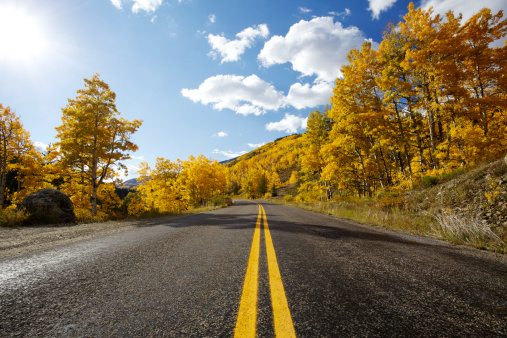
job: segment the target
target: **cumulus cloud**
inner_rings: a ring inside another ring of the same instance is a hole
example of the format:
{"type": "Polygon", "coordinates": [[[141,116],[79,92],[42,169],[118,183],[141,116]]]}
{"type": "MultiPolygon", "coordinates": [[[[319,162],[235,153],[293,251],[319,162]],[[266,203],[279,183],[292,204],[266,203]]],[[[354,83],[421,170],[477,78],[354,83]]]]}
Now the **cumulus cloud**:
{"type": "Polygon", "coordinates": [[[222,137],[220,138],[228,136],[228,133],[221,131],[222,132],[218,132],[218,133],[211,136],[215,137],[222,137]]]}
{"type": "Polygon", "coordinates": [[[505,10],[507,7],[507,0],[489,0],[473,1],[451,0],[422,0],[420,7],[426,10],[430,7],[432,7],[435,14],[445,15],[449,10],[453,11],[455,15],[462,13],[463,15],[463,23],[483,8],[485,7],[491,9],[492,13],[496,13],[500,10],[505,10]]]}
{"type": "Polygon", "coordinates": [[[208,19],[210,22],[211,23],[215,23],[216,17],[214,14],[210,14],[208,17],[208,19]]]}
{"type": "Polygon", "coordinates": [[[334,82],[336,78],[341,76],[340,66],[348,63],[347,54],[353,48],[359,48],[365,41],[363,34],[358,28],[353,26],[344,28],[340,22],[333,23],[333,17],[319,17],[308,21],[302,20],[292,26],[286,36],[274,36],[266,42],[258,57],[264,67],[290,62],[294,70],[299,72],[306,76],[316,75],[318,81],[334,82]]]}
{"type": "Polygon", "coordinates": [[[162,4],[162,0],[111,0],[112,4],[119,9],[122,9],[122,2],[129,2],[133,3],[132,8],[133,9],[131,9],[133,13],[137,13],[141,10],[143,10],[149,13],[152,12],[156,11],[161,4],[162,4]]]}
{"type": "Polygon", "coordinates": [[[330,98],[332,94],[334,86],[331,82],[321,82],[311,86],[308,83],[303,85],[300,83],[296,83],[291,86],[288,94],[285,100],[286,104],[290,105],[297,109],[301,109],[314,107],[325,104],[329,103],[330,98]]]}
{"type": "Polygon", "coordinates": [[[372,18],[377,19],[379,18],[380,12],[385,11],[392,7],[396,0],[369,0],[369,4],[368,11],[369,9],[372,13],[372,18]]]}
{"type": "Polygon", "coordinates": [[[299,11],[302,13],[308,13],[312,11],[313,10],[303,7],[298,7],[299,11]]]}
{"type": "Polygon", "coordinates": [[[162,4],[162,0],[134,0],[134,4],[132,7],[132,12],[136,13],[140,11],[141,10],[143,10],[147,12],[153,12],[162,4]]]}
{"type": "Polygon", "coordinates": [[[307,125],[307,118],[304,118],[286,113],[284,117],[281,121],[277,122],[273,122],[266,124],[266,130],[271,131],[284,131],[288,133],[296,133],[300,129],[306,129],[307,125]]]}
{"type": "Polygon", "coordinates": [[[269,31],[266,24],[260,24],[260,25],[247,28],[237,34],[235,40],[230,40],[222,35],[218,35],[208,34],[208,43],[212,46],[212,51],[208,54],[214,58],[221,57],[221,63],[228,62],[234,62],[239,60],[241,55],[245,52],[246,48],[250,48],[255,40],[258,38],[267,38],[269,35],[269,31]]]}
{"type": "Polygon", "coordinates": [[[43,153],[48,150],[48,145],[42,142],[37,142],[39,141],[35,142],[34,141],[34,146],[37,151],[41,153],[43,153]]]}
{"type": "Polygon", "coordinates": [[[266,110],[276,110],[283,106],[284,97],[282,92],[276,90],[273,86],[254,75],[248,77],[233,75],[217,75],[207,79],[196,89],[187,89],[185,88],[181,90],[182,95],[190,99],[194,102],[200,102],[205,105],[211,104],[213,109],[220,110],[226,108],[234,111],[238,114],[247,115],[251,114],[258,115],[266,113],[266,110]]]}
{"type": "Polygon", "coordinates": [[[256,144],[250,143],[248,143],[248,146],[251,148],[257,148],[262,146],[266,144],[267,143],[264,142],[256,144]]]}
{"type": "Polygon", "coordinates": [[[122,9],[121,0],[111,0],[111,2],[116,8],[121,9],[122,9]]]}
{"type": "Polygon", "coordinates": [[[247,153],[246,151],[233,152],[229,150],[230,151],[223,151],[216,149],[212,152],[215,154],[219,154],[223,155],[228,158],[234,158],[243,155],[247,153]]]}

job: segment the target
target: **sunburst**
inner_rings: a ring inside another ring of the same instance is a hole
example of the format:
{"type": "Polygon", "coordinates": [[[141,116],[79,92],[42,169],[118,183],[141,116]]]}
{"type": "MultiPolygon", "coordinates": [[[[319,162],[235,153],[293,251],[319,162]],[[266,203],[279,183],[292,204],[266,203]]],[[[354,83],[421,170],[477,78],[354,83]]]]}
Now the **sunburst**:
{"type": "Polygon", "coordinates": [[[41,23],[33,16],[21,8],[17,8],[12,6],[0,6],[0,61],[19,62],[32,62],[43,56],[48,46],[41,23]]]}

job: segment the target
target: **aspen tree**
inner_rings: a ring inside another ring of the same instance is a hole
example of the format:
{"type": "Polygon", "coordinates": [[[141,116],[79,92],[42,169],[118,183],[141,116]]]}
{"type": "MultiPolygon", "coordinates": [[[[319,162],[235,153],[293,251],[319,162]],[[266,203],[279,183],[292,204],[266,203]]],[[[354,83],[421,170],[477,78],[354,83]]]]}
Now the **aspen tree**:
{"type": "Polygon", "coordinates": [[[143,121],[137,120],[129,121],[120,117],[115,104],[116,95],[102,79],[96,74],[90,79],[84,79],[85,88],[78,90],[76,98],[68,100],[68,104],[62,109],[62,125],[56,128],[58,141],[55,145],[60,148],[61,164],[79,175],[80,179],[87,184],[91,191],[91,210],[93,215],[97,215],[97,196],[98,188],[107,180],[112,180],[114,176],[114,167],[127,170],[121,161],[130,159],[130,153],[137,150],[138,146],[131,141],[131,137],[141,125],[143,121]]]}

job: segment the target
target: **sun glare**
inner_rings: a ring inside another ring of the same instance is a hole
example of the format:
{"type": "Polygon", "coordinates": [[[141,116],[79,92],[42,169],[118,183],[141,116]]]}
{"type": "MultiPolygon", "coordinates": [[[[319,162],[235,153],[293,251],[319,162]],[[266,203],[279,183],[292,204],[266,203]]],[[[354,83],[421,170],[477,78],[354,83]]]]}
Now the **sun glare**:
{"type": "Polygon", "coordinates": [[[7,60],[11,62],[32,62],[41,57],[47,48],[47,42],[44,36],[41,25],[35,18],[22,9],[14,7],[8,7],[0,6],[0,60],[4,61],[7,60]]]}

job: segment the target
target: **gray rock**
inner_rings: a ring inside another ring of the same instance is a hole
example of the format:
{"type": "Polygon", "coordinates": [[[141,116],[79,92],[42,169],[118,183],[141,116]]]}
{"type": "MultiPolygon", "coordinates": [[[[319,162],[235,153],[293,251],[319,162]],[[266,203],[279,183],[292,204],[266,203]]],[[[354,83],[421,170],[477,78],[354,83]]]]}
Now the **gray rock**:
{"type": "Polygon", "coordinates": [[[63,192],[50,188],[46,188],[26,196],[18,207],[18,209],[25,209],[30,215],[29,222],[34,223],[50,224],[55,223],[72,223],[76,222],[76,216],[73,209],[73,204],[69,197],[63,192]]]}

